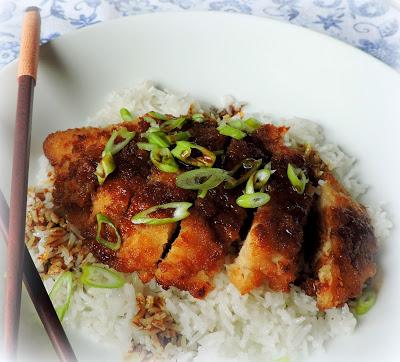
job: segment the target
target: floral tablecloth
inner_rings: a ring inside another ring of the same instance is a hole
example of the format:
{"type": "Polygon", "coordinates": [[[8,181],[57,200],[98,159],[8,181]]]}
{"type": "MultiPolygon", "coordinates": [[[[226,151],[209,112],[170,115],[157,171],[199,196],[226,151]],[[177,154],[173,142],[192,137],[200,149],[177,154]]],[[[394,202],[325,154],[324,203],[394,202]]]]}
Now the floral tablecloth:
{"type": "Polygon", "coordinates": [[[35,5],[41,8],[42,22],[42,42],[44,43],[67,32],[119,17],[161,11],[176,11],[201,10],[235,12],[273,18],[309,28],[329,35],[342,40],[355,46],[372,55],[400,71],[400,32],[399,27],[400,19],[400,0],[238,0],[29,0],[0,0],[0,69],[18,56],[20,27],[24,10],[27,6],[35,5]]]}

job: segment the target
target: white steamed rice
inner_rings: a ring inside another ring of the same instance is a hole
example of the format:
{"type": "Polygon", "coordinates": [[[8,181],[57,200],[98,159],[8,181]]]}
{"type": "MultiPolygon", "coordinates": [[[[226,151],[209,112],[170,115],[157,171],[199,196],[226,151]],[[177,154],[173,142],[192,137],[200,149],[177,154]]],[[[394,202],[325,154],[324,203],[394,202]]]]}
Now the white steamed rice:
{"type": "MultiPolygon", "coordinates": [[[[175,320],[178,332],[182,335],[181,346],[168,345],[163,353],[170,360],[193,361],[271,361],[287,356],[292,361],[302,359],[314,350],[322,348],[325,343],[336,336],[352,334],[356,326],[356,320],[347,305],[322,313],[318,311],[315,300],[296,287],[292,287],[290,294],[271,292],[264,286],[242,297],[228,279],[226,273],[222,272],[215,279],[216,288],[202,301],[174,288],[164,292],[154,281],[145,287],[135,274],[127,276],[128,283],[122,288],[113,290],[77,287],[63,323],[70,328],[82,331],[89,337],[104,345],[118,346],[122,355],[132,347],[131,341],[141,344],[150,351],[154,350],[150,337],[134,326],[131,321],[137,311],[135,303],[135,294],[146,291],[165,297],[166,308],[175,320]]],[[[103,126],[120,121],[119,108],[126,107],[135,115],[141,115],[151,110],[176,115],[186,114],[191,104],[201,109],[191,98],[160,90],[147,82],[136,88],[112,93],[103,108],[88,121],[89,125],[103,126]]],[[[367,190],[357,178],[355,160],[342,152],[339,147],[326,141],[321,126],[301,118],[283,122],[290,126],[287,142],[292,143],[308,143],[318,150],[322,158],[354,197],[359,197],[367,190]]],[[[388,237],[392,225],[383,210],[368,207],[377,238],[381,241],[388,237]]],[[[38,175],[38,183],[43,184],[46,180],[49,165],[44,157],[38,175]]],[[[50,290],[56,277],[45,280],[46,289],[50,290]]],[[[40,245],[31,251],[35,255],[40,254],[40,245]]],[[[263,117],[264,121],[276,123],[280,122],[263,117]]],[[[45,200],[50,206],[52,200],[45,200]]]]}

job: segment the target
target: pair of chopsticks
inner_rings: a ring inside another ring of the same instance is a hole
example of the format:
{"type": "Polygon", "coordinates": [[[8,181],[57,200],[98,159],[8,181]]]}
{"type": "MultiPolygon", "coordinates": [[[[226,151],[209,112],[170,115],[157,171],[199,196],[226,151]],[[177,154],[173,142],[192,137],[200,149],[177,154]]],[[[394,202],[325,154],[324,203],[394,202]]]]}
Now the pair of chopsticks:
{"type": "Polygon", "coordinates": [[[39,8],[31,7],[26,10],[22,31],[20,57],[18,71],[18,92],[14,144],[12,180],[10,209],[9,213],[4,195],[0,192],[0,229],[8,242],[7,253],[6,286],[4,302],[4,352],[7,360],[15,360],[16,356],[20,314],[22,278],[50,339],[61,361],[77,361],[74,353],[55,311],[25,244],[26,205],[29,162],[31,122],[34,89],[36,81],[39,51],[40,31],[40,19],[39,8]]]}

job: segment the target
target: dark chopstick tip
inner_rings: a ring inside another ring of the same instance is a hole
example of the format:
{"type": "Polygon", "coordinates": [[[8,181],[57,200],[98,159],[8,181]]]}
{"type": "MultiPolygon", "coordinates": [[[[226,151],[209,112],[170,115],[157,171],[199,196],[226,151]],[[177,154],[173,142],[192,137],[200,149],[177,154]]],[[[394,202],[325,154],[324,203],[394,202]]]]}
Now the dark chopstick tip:
{"type": "Polygon", "coordinates": [[[39,8],[35,6],[30,6],[26,8],[25,11],[25,12],[34,11],[40,12],[40,8],[39,8]]]}

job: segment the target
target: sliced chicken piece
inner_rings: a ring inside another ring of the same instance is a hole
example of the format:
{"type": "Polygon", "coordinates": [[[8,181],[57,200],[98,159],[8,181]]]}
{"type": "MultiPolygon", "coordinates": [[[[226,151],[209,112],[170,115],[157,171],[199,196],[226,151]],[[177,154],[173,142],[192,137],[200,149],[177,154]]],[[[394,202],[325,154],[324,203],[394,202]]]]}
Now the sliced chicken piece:
{"type": "Polygon", "coordinates": [[[303,194],[299,194],[292,186],[287,176],[287,167],[289,162],[307,172],[307,166],[302,155],[296,151],[285,146],[283,142],[283,137],[287,129],[282,127],[278,128],[271,125],[262,127],[253,135],[263,146],[265,152],[273,155],[271,159],[272,169],[276,170],[269,182],[269,187],[267,191],[271,197],[269,203],[259,208],[256,212],[249,232],[235,262],[228,267],[229,278],[242,294],[246,293],[266,282],[272,290],[281,291],[288,291],[290,284],[296,279],[299,269],[300,260],[299,255],[303,241],[303,230],[313,199],[313,188],[309,184],[303,194]]]}
{"type": "Polygon", "coordinates": [[[214,232],[210,227],[206,218],[195,208],[191,210],[191,216],[181,221],[181,228],[178,237],[173,243],[171,248],[165,259],[160,263],[156,273],[156,278],[159,284],[167,288],[173,286],[183,290],[188,290],[195,298],[203,298],[213,287],[212,281],[214,274],[220,270],[223,264],[224,258],[223,244],[218,241],[214,232]]]}
{"type": "Polygon", "coordinates": [[[374,256],[377,250],[377,242],[366,209],[352,198],[337,181],[331,173],[325,172],[323,177],[324,183],[321,187],[317,210],[320,242],[320,246],[317,252],[314,263],[314,269],[317,277],[316,286],[317,304],[319,309],[323,310],[339,306],[345,303],[348,299],[358,297],[361,293],[364,285],[367,280],[375,275],[376,267],[374,260],[374,256]]]}

